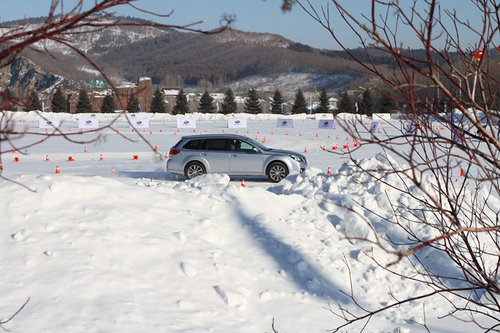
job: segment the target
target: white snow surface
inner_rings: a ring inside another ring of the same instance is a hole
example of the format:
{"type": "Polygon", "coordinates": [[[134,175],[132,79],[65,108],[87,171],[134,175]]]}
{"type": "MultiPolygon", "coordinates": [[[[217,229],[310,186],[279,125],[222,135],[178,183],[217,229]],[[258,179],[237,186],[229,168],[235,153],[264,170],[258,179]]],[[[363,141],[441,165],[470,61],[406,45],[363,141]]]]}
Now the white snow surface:
{"type": "MultiPolygon", "coordinates": [[[[382,222],[382,217],[391,215],[387,198],[411,204],[395,190],[348,171],[354,167],[337,155],[323,151],[321,147],[350,143],[342,129],[318,130],[316,121],[305,115],[295,116],[295,129],[276,129],[275,115],[190,115],[198,120],[195,134],[237,132],[227,128],[227,117],[248,117],[248,129],[238,131],[260,141],[266,137],[266,146],[307,152],[309,169],[302,174],[293,174],[278,184],[269,183],[263,178],[246,179],[246,187],[241,186],[241,178],[218,174],[206,175],[190,180],[167,173],[163,157],[182,135],[193,134],[192,130],[177,130],[175,119],[182,116],[136,114],[138,118],[150,118],[151,128],[140,131],[159,152],[156,156],[122,118],[115,126],[129,141],[109,129],[94,143],[71,143],[58,136],[30,147],[40,136],[28,135],[14,141],[17,147],[26,146],[13,153],[3,144],[3,175],[16,183],[0,180],[0,261],[3,267],[0,287],[0,321],[7,319],[30,297],[27,307],[3,327],[13,332],[272,332],[272,322],[278,332],[325,332],[343,322],[328,309],[337,310],[339,305],[358,312],[352,301],[342,292],[349,293],[351,280],[357,300],[369,310],[394,302],[393,296],[400,299],[426,292],[422,286],[391,274],[373,263],[368,256],[370,251],[383,263],[390,263],[394,258],[362,242],[349,243],[345,237],[371,237],[368,225],[354,212],[341,208],[361,203],[379,215],[356,209],[379,231],[397,237],[397,230],[382,222]],[[334,175],[325,174],[329,166],[334,175]],[[70,155],[75,161],[66,161],[70,155]]],[[[425,332],[423,303],[413,302],[373,317],[365,332],[425,332]]],[[[449,304],[440,296],[425,301],[426,324],[435,332],[472,332],[477,328],[449,318],[438,319],[450,310],[449,304]]],[[[95,117],[105,124],[113,115],[43,114],[48,118],[58,117],[66,133],[78,133],[78,118],[95,117]]],[[[15,114],[16,128],[38,133],[38,114],[32,112],[15,114]]],[[[374,166],[386,163],[377,150],[362,148],[356,154],[364,164],[374,166]]],[[[97,132],[71,137],[76,140],[87,140],[97,137],[97,132]]],[[[346,333],[362,330],[363,322],[346,328],[346,333]]],[[[394,268],[407,273],[410,267],[403,261],[394,268]]]]}

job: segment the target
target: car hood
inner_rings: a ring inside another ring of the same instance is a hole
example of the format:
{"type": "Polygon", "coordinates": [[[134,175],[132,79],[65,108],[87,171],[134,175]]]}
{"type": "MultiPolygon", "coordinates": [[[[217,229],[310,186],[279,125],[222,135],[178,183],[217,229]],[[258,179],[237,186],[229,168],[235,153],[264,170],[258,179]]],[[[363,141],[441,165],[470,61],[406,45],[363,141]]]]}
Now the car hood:
{"type": "Polygon", "coordinates": [[[288,150],[276,149],[270,148],[267,152],[277,153],[285,155],[291,154],[293,155],[297,155],[303,158],[305,158],[305,156],[301,154],[294,151],[288,150]]]}

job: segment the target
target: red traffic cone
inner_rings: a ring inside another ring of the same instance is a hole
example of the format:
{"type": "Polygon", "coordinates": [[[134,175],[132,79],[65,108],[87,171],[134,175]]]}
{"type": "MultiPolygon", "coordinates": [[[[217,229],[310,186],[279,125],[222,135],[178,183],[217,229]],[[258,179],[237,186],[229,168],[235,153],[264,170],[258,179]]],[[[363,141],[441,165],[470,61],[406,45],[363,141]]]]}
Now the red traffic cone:
{"type": "Polygon", "coordinates": [[[461,168],[461,172],[460,176],[463,177],[465,177],[465,173],[463,168],[461,168]]]}
{"type": "Polygon", "coordinates": [[[308,147],[305,147],[304,152],[304,153],[308,153],[307,148],[308,147]]]}
{"type": "Polygon", "coordinates": [[[111,169],[111,175],[114,176],[115,176],[115,170],[113,166],[111,169]]]}
{"type": "Polygon", "coordinates": [[[15,157],[14,160],[14,162],[20,162],[20,159],[17,157],[15,157]]]}
{"type": "Polygon", "coordinates": [[[3,170],[3,167],[0,160],[0,170],[3,170]]]}
{"type": "Polygon", "coordinates": [[[133,155],[133,160],[138,160],[138,155],[133,155]]]}
{"type": "Polygon", "coordinates": [[[332,174],[331,169],[329,166],[328,169],[327,174],[331,176],[332,174]]]}
{"type": "Polygon", "coordinates": [[[316,133],[316,138],[320,137],[319,136],[319,133],[316,133]]]}
{"type": "Polygon", "coordinates": [[[86,153],[88,153],[88,150],[86,146],[84,149],[85,154],[86,153]]]}
{"type": "Polygon", "coordinates": [[[73,157],[71,156],[69,156],[67,161],[75,161],[73,157]]]}
{"type": "Polygon", "coordinates": [[[245,187],[246,185],[245,184],[245,180],[243,179],[242,178],[241,187],[245,187]]]}
{"type": "Polygon", "coordinates": [[[57,164],[55,174],[60,174],[60,170],[58,165],[57,164]]]}
{"type": "Polygon", "coordinates": [[[165,159],[167,160],[169,158],[168,153],[169,152],[165,153],[165,159]]]}
{"type": "Polygon", "coordinates": [[[49,156],[47,154],[46,157],[45,162],[50,162],[49,156]]]}
{"type": "Polygon", "coordinates": [[[103,154],[100,154],[100,158],[99,161],[104,161],[103,156],[103,154]]]}

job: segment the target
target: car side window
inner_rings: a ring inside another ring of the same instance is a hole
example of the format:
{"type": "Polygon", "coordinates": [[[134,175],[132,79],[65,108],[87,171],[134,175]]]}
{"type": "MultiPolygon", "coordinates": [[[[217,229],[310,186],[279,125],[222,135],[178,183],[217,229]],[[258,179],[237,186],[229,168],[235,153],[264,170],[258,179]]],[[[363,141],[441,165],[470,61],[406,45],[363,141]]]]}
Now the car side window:
{"type": "Polygon", "coordinates": [[[204,149],[203,146],[203,139],[197,139],[187,142],[183,147],[184,149],[195,150],[199,150],[204,149]]]}
{"type": "Polygon", "coordinates": [[[208,139],[207,141],[206,139],[206,144],[207,150],[216,151],[227,151],[228,149],[227,140],[225,139],[208,139]]]}
{"type": "Polygon", "coordinates": [[[244,141],[236,140],[237,141],[236,146],[237,146],[237,150],[243,152],[254,152],[254,146],[244,141]]]}

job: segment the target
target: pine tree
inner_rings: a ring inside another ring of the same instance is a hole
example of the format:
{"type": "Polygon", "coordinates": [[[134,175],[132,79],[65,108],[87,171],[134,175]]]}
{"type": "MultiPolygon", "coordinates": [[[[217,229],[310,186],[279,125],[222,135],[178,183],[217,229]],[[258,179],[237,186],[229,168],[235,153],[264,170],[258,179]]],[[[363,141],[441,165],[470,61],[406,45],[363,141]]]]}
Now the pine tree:
{"type": "Polygon", "coordinates": [[[79,113],[90,113],[92,112],[92,108],[87,92],[84,88],[81,88],[79,92],[79,98],[76,107],[76,112],[79,113]]]}
{"type": "Polygon", "coordinates": [[[276,90],[273,96],[273,99],[271,103],[271,112],[274,114],[278,114],[282,113],[282,105],[284,102],[284,100],[279,90],[276,90]]]}
{"type": "Polygon", "coordinates": [[[159,88],[157,87],[153,95],[153,97],[151,103],[151,112],[156,113],[165,113],[166,111],[165,102],[164,102],[162,94],[159,88]]]}
{"type": "Polygon", "coordinates": [[[330,112],[330,108],[329,99],[325,88],[323,88],[320,95],[319,100],[319,105],[316,110],[315,112],[318,113],[328,113],[330,112]]]}
{"type": "Polygon", "coordinates": [[[255,114],[262,113],[262,110],[258,95],[256,91],[253,87],[252,89],[250,89],[248,93],[248,97],[245,101],[244,110],[248,113],[255,114]]]}
{"type": "Polygon", "coordinates": [[[393,99],[388,95],[384,93],[382,96],[381,101],[381,112],[384,113],[391,113],[395,112],[397,108],[397,104],[395,100],[393,99]]]}
{"type": "Polygon", "coordinates": [[[200,113],[212,113],[214,112],[216,108],[213,104],[213,100],[214,100],[206,90],[201,97],[198,109],[200,113]]]}
{"type": "Polygon", "coordinates": [[[51,103],[51,108],[52,112],[67,112],[67,102],[65,97],[60,88],[57,88],[52,98],[51,103]]]}
{"type": "Polygon", "coordinates": [[[295,114],[306,113],[308,112],[307,105],[304,95],[301,89],[299,88],[295,96],[295,99],[294,104],[292,108],[292,113],[295,114]]]}
{"type": "Polygon", "coordinates": [[[139,110],[139,105],[137,97],[133,94],[131,94],[127,102],[127,111],[131,113],[137,113],[140,109],[139,110]]]}
{"type": "Polygon", "coordinates": [[[350,95],[347,92],[343,94],[340,101],[338,111],[340,113],[355,113],[354,101],[352,99],[350,95]]]}
{"type": "Polygon", "coordinates": [[[116,107],[113,96],[111,95],[106,95],[103,100],[103,102],[101,106],[101,112],[104,113],[112,113],[114,112],[116,107]]]}
{"type": "Polygon", "coordinates": [[[222,105],[222,113],[225,114],[235,113],[237,110],[237,105],[235,99],[235,97],[233,92],[230,88],[226,90],[224,99],[222,105]]]}
{"type": "Polygon", "coordinates": [[[180,89],[176,97],[176,102],[173,108],[172,112],[174,115],[179,114],[184,114],[188,113],[189,109],[189,107],[186,95],[184,93],[183,89],[180,89]]]}
{"type": "Polygon", "coordinates": [[[375,111],[375,101],[371,92],[368,89],[363,92],[362,97],[360,104],[360,113],[368,116],[372,116],[372,115],[375,111]]]}
{"type": "Polygon", "coordinates": [[[29,96],[27,98],[25,102],[25,107],[22,109],[25,111],[41,110],[42,108],[42,106],[37,94],[36,91],[33,90],[29,96]]]}

